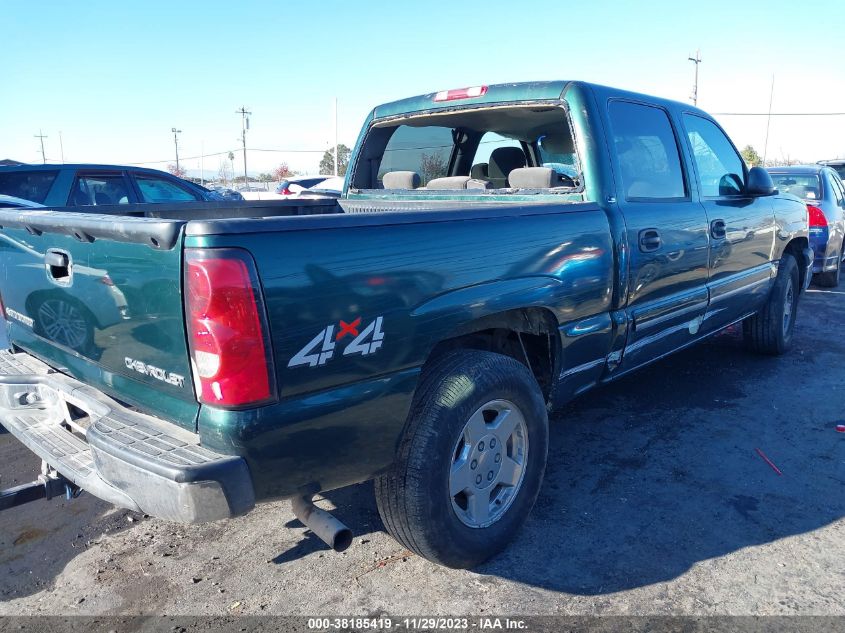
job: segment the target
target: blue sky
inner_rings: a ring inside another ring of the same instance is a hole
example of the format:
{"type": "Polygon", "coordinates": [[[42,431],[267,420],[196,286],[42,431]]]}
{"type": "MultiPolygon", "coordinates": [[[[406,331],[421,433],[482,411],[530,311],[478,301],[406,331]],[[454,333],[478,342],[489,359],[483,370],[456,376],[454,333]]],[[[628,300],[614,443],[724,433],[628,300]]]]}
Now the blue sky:
{"type": "MultiPolygon", "coordinates": [[[[339,141],[352,145],[365,114],[376,104],[416,94],[477,84],[546,79],[582,79],[686,101],[692,90],[694,67],[686,58],[701,49],[699,105],[710,112],[766,112],[774,74],[774,112],[845,111],[845,67],[842,44],[845,31],[845,3],[835,0],[800,3],[776,1],[762,2],[553,2],[331,2],[120,2],[98,0],[78,2],[4,0],[0,20],[3,24],[2,99],[0,107],[0,157],[41,162],[37,133],[44,130],[47,159],[58,162],[61,130],[65,161],[133,163],[173,160],[172,126],[182,129],[179,152],[185,157],[239,148],[240,118],[234,111],[243,104],[253,112],[247,146],[288,152],[249,152],[250,172],[268,170],[283,160],[299,171],[314,171],[321,155],[301,150],[325,150],[334,138],[333,102],[339,98],[339,141]]],[[[768,146],[769,156],[816,159],[845,155],[845,117],[773,117],[768,146]]],[[[766,131],[765,118],[718,116],[738,145],[753,144],[762,154],[766,131]]],[[[220,157],[208,157],[203,165],[208,173],[217,173],[220,157]]],[[[185,158],[186,166],[195,170],[201,161],[185,158]]]]}

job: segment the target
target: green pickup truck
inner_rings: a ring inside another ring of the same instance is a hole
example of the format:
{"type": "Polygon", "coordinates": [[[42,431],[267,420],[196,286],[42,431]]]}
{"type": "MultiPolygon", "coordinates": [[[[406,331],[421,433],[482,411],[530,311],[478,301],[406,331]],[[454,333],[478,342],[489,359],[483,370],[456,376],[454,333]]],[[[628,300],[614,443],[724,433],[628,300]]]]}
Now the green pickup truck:
{"type": "Polygon", "coordinates": [[[811,278],[806,206],[795,198],[777,193],[765,169],[748,167],[715,120],[689,105],[580,82],[560,81],[482,86],[429,94],[379,106],[368,115],[352,155],[341,199],[290,200],[268,203],[99,206],[88,213],[47,210],[0,210],[1,292],[10,349],[0,354],[0,421],[45,463],[40,481],[1,493],[0,508],[80,488],[120,506],[172,521],[201,522],[243,515],[261,501],[291,498],[298,518],[338,550],[350,544],[350,530],[312,502],[315,494],[371,479],[385,528],[406,547],[434,562],[470,568],[504,548],[533,507],[543,478],[548,442],[548,412],[576,396],[740,322],[749,349],[778,355],[790,348],[799,296],[811,278]]]}

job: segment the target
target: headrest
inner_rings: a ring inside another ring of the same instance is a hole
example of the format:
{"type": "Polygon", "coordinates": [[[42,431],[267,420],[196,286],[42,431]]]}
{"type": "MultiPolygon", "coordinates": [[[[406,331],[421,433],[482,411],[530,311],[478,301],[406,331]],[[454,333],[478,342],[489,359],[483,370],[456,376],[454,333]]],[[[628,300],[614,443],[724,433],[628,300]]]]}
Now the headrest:
{"type": "Polygon", "coordinates": [[[385,189],[415,189],[420,186],[420,176],[416,172],[410,171],[395,171],[385,173],[382,178],[383,185],[385,189]]]}
{"type": "Polygon", "coordinates": [[[551,134],[543,137],[540,143],[542,149],[551,154],[573,154],[575,151],[573,140],[571,136],[567,134],[551,134]]]}
{"type": "Polygon", "coordinates": [[[470,180],[470,176],[455,176],[453,177],[445,177],[432,179],[426,186],[427,189],[466,189],[468,181],[470,180]]]}
{"type": "Polygon", "coordinates": [[[527,167],[513,170],[509,173],[508,180],[511,188],[517,188],[534,189],[539,188],[548,188],[556,186],[557,176],[556,172],[550,168],[544,167],[527,167]]]}
{"type": "Polygon", "coordinates": [[[493,150],[489,158],[488,173],[490,178],[506,178],[511,171],[518,168],[524,167],[526,163],[525,155],[521,148],[509,146],[507,147],[500,147],[493,150]]]}
{"type": "Polygon", "coordinates": [[[478,163],[472,166],[470,172],[470,177],[474,179],[478,179],[485,180],[488,176],[488,163],[478,163]]]}

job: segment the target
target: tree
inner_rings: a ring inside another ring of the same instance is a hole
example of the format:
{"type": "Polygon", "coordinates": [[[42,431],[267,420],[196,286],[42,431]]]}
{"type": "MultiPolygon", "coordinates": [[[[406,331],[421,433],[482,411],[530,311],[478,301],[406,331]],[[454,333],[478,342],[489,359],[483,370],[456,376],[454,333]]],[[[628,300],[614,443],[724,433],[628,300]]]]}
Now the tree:
{"type": "Polygon", "coordinates": [[[230,175],[229,165],[225,162],[227,161],[221,159],[218,172],[218,175],[221,181],[225,184],[228,182],[230,175]]]}
{"type": "Polygon", "coordinates": [[[265,172],[266,173],[260,173],[258,177],[259,182],[265,183],[268,182],[272,182],[273,180],[273,175],[265,172]]]}
{"type": "MultiPolygon", "coordinates": [[[[319,165],[319,172],[323,175],[332,175],[334,172],[334,147],[324,153],[319,165]]],[[[345,144],[338,144],[338,176],[345,176],[351,151],[345,144]]]]}
{"type": "Polygon", "coordinates": [[[422,184],[425,185],[432,180],[436,178],[442,177],[447,175],[447,165],[444,157],[435,153],[431,154],[422,153],[420,166],[421,172],[422,184]]]}
{"type": "Polygon", "coordinates": [[[293,175],[287,163],[281,163],[278,167],[273,170],[272,176],[275,181],[280,182],[293,175]]]}
{"type": "Polygon", "coordinates": [[[167,168],[170,173],[175,176],[183,179],[186,175],[186,171],[181,165],[178,167],[174,164],[168,164],[167,168]]]}
{"type": "Polygon", "coordinates": [[[749,166],[759,166],[762,164],[762,160],[760,156],[753,146],[749,144],[744,147],[740,152],[743,159],[749,166]]]}

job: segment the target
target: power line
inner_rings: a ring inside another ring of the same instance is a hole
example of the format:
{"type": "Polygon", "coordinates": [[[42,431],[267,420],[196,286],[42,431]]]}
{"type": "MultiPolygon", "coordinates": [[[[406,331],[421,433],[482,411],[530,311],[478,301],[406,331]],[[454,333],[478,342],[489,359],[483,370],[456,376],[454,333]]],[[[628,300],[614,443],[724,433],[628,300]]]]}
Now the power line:
{"type": "MultiPolygon", "coordinates": [[[[327,150],[321,149],[308,150],[298,149],[275,149],[251,148],[247,151],[254,152],[289,153],[306,153],[323,154],[327,150]]],[[[201,155],[183,157],[179,157],[181,161],[200,159],[204,157],[210,157],[227,155],[231,152],[237,151],[237,148],[233,149],[212,153],[205,153],[201,155]]],[[[125,163],[129,165],[138,166],[152,164],[163,164],[172,162],[171,158],[170,159],[156,160],[125,163]]]]}

